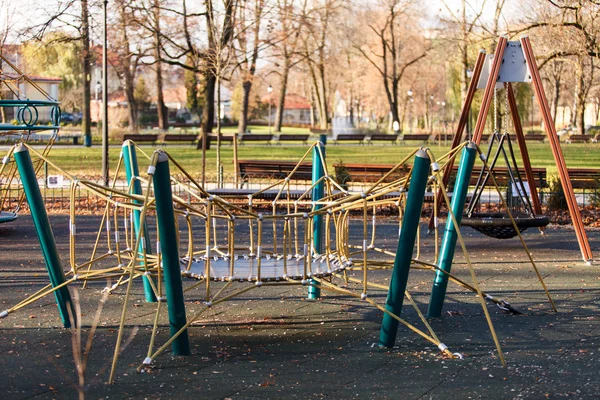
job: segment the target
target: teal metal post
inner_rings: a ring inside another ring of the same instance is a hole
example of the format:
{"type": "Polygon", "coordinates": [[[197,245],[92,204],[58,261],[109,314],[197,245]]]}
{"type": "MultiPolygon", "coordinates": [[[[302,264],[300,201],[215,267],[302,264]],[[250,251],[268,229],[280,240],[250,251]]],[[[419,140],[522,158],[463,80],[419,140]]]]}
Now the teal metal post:
{"type": "MultiPolygon", "coordinates": [[[[35,227],[40,244],[51,283],[53,287],[59,286],[65,282],[65,278],[55,241],[38,184],[31,158],[28,149],[22,145],[19,145],[14,152],[14,155],[35,227]]],[[[65,328],[71,328],[71,321],[69,317],[69,307],[74,323],[76,317],[70,293],[66,285],[53,292],[55,297],[63,324],[65,328]]]]}
{"type": "MultiPolygon", "coordinates": [[[[416,153],[415,160],[406,201],[406,206],[402,222],[400,235],[386,303],[386,309],[397,316],[401,315],[402,307],[410,269],[424,197],[429,174],[430,158],[424,150],[420,150],[416,153]]],[[[385,312],[380,332],[379,345],[386,347],[393,347],[395,343],[399,323],[400,322],[385,312]]]]}
{"type": "MultiPolygon", "coordinates": [[[[158,158],[153,178],[155,194],[157,220],[160,237],[160,248],[162,255],[162,261],[171,337],[187,323],[182,284],[175,218],[173,206],[168,157],[162,150],[156,150],[158,158]]],[[[186,329],[182,334],[175,339],[172,344],[173,355],[190,355],[188,332],[186,329]]]]}
{"type": "MultiPolygon", "coordinates": [[[[467,195],[471,176],[477,152],[477,148],[474,142],[470,142],[463,150],[462,152],[451,203],[451,208],[456,220],[457,224],[460,225],[467,195]]],[[[441,247],[438,266],[442,270],[450,273],[456,246],[457,238],[457,232],[450,216],[448,215],[441,247]]],[[[428,317],[433,318],[440,317],[442,310],[448,282],[448,275],[441,271],[436,271],[431,294],[428,310],[428,317]]]]}
{"type": "MultiPolygon", "coordinates": [[[[325,135],[320,135],[320,143],[313,148],[312,161],[312,181],[313,185],[323,177],[325,172],[322,164],[325,162],[325,147],[327,136],[325,135]],[[321,154],[322,153],[323,159],[321,159],[321,154]],[[320,147],[321,152],[318,151],[320,147]]],[[[323,240],[323,220],[322,215],[315,215],[313,218],[313,245],[315,253],[320,254],[322,253],[323,240]]],[[[312,279],[309,280],[310,285],[308,288],[308,299],[316,299],[320,298],[320,289],[318,286],[318,282],[312,279]]],[[[312,201],[318,201],[324,196],[324,182],[322,181],[313,187],[312,194],[312,201]]],[[[315,210],[321,209],[322,205],[315,205],[315,210]]]]}
{"type": "MultiPolygon", "coordinates": [[[[137,179],[131,179],[139,177],[139,170],[135,145],[130,140],[126,140],[122,146],[122,155],[126,173],[126,178],[128,183],[132,183],[132,194],[142,195],[142,189],[141,182],[137,179]]],[[[145,221],[141,221],[141,210],[133,210],[133,225],[136,239],[138,236],[143,223],[144,229],[144,237],[140,239],[145,242],[140,241],[138,248],[139,254],[142,254],[145,248],[147,254],[152,254],[151,246],[148,229],[145,221]]],[[[144,288],[145,298],[147,302],[156,302],[156,297],[150,282],[151,276],[143,276],[142,279],[144,288]]],[[[142,201],[134,200],[134,204],[141,205],[142,201]]]]}

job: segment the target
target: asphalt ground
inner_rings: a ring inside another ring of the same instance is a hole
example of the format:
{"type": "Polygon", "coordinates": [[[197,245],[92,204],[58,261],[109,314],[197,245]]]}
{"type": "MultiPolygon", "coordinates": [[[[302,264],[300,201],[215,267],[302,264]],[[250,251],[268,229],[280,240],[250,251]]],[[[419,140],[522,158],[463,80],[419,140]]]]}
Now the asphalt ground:
{"type": "MultiPolygon", "coordinates": [[[[600,272],[597,265],[583,265],[574,232],[567,227],[548,228],[546,237],[531,229],[524,236],[559,310],[553,312],[518,240],[494,240],[464,228],[465,239],[482,289],[506,300],[525,314],[518,316],[507,314],[492,304],[487,306],[504,351],[507,367],[501,366],[478,299],[471,293],[450,283],[443,318],[429,320],[438,337],[454,352],[464,353],[464,359],[444,359],[433,345],[401,326],[395,349],[378,349],[377,344],[382,314],[360,300],[324,292],[321,301],[306,300],[306,287],[273,287],[254,290],[215,307],[189,329],[192,355],[184,357],[163,353],[147,373],[136,373],[136,368],[146,356],[156,305],[145,303],[141,283],[135,285],[126,320],[125,347],[120,356],[114,385],[107,384],[125,292],[121,287],[108,297],[89,354],[84,386],[86,398],[172,399],[177,398],[222,399],[272,399],[291,398],[492,399],[597,398],[600,391],[600,313],[600,272]]],[[[4,399],[77,399],[78,376],[74,362],[72,331],[63,329],[53,297],[48,297],[0,320],[0,396],[4,399]]],[[[49,283],[41,252],[30,217],[23,214],[16,222],[0,225],[0,309],[7,308],[49,283]]],[[[78,290],[83,320],[82,336],[84,344],[106,282],[96,282],[78,290]]],[[[433,275],[429,272],[412,270],[408,287],[422,311],[426,311],[433,275]]],[[[68,262],[68,217],[52,215],[51,220],[65,270],[68,262]]],[[[382,225],[379,243],[391,249],[396,245],[397,225],[390,219],[382,225]]],[[[87,216],[77,223],[83,239],[89,239],[99,224],[99,217],[87,216]]],[[[201,308],[203,291],[192,291],[185,304],[189,314],[201,308]]],[[[460,277],[470,280],[462,252],[458,250],[453,271],[460,277]]],[[[422,260],[432,259],[431,237],[422,228],[422,260]]],[[[600,254],[600,231],[588,231],[594,255],[600,254]]],[[[160,345],[168,339],[167,319],[163,313],[157,341],[160,345]]],[[[416,313],[406,305],[401,316],[420,327],[416,313]]],[[[369,276],[376,282],[387,283],[390,272],[377,272],[369,276]]],[[[386,292],[377,290],[371,296],[383,304],[386,292]]],[[[91,245],[87,242],[78,256],[84,258],[91,245]]]]}

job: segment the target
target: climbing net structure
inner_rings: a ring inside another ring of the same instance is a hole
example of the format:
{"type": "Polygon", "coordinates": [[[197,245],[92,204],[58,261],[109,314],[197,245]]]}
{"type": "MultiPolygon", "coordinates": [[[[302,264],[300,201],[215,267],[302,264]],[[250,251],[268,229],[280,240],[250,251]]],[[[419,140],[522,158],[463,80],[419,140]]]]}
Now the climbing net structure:
{"type": "MultiPolygon", "coordinates": [[[[516,311],[507,303],[481,291],[459,226],[472,164],[478,155],[486,164],[479,147],[467,142],[437,160],[427,148],[416,149],[370,187],[361,192],[350,192],[339,185],[328,172],[322,145],[316,143],[309,148],[297,165],[313,155],[313,184],[304,190],[292,190],[290,175],[238,202],[211,194],[164,150],[148,154],[128,140],[124,146],[110,187],[77,178],[53,163],[51,158],[25,144],[16,145],[6,157],[18,167],[45,257],[51,284],[0,314],[4,317],[50,294],[55,294],[65,327],[71,325],[75,316],[68,286],[95,280],[108,280],[105,291],[126,290],[110,381],[114,378],[128,310],[131,306],[133,285],[142,280],[147,302],[156,302],[156,316],[147,356],[138,369],[143,370],[171,345],[175,354],[189,354],[188,328],[212,307],[250,291],[263,290],[269,286],[304,285],[313,298],[318,297],[321,290],[353,297],[381,311],[384,315],[379,345],[392,347],[400,324],[438,347],[446,357],[460,357],[440,341],[406,288],[410,268],[428,269],[435,273],[434,290],[441,285],[444,290],[431,296],[440,310],[448,280],[477,293],[502,363],[504,359],[485,302],[491,301],[508,310],[516,311]],[[34,164],[41,160],[64,174],[70,182],[70,236],[69,271],[64,275],[40,194],[34,164]],[[419,236],[421,214],[427,187],[433,200],[439,192],[449,209],[443,242],[450,242],[439,247],[437,224],[434,233],[434,259],[428,262],[421,259],[419,236]],[[102,201],[103,209],[101,223],[95,234],[81,237],[78,193],[85,190],[102,201]],[[399,230],[397,250],[380,245],[378,212],[397,209],[399,230]],[[461,165],[466,164],[466,184],[459,188],[460,168],[451,202],[440,177],[446,166],[462,152],[461,165]],[[470,272],[471,283],[450,274],[455,245],[458,241],[470,272]],[[169,316],[171,338],[160,346],[155,341],[160,315],[165,312],[164,302],[169,316]],[[185,314],[185,296],[199,291],[204,300],[204,307],[192,315],[185,314]],[[413,307],[420,320],[421,328],[400,317],[405,300],[413,307]],[[375,283],[375,271],[391,270],[390,286],[375,283]],[[407,176],[398,179],[395,172],[413,158],[414,162],[407,176]],[[381,289],[389,291],[386,302],[379,302],[370,293],[381,289]],[[128,190],[115,190],[115,181],[127,181],[128,190]],[[138,154],[148,167],[145,174],[139,173],[138,154]],[[266,202],[262,197],[275,189],[275,195],[266,202]],[[196,280],[183,286],[182,279],[196,280]]],[[[522,237],[518,235],[551,302],[548,292],[522,237]]],[[[429,315],[436,316],[436,309],[430,304],[429,315]]]]}
{"type": "MultiPolygon", "coordinates": [[[[35,82],[25,74],[8,59],[0,55],[0,72],[0,91],[6,94],[0,100],[0,108],[4,109],[5,115],[10,116],[11,111],[14,117],[11,123],[0,123],[0,136],[8,137],[23,142],[29,142],[34,133],[45,131],[51,131],[42,154],[47,156],[56,140],[60,126],[61,116],[60,103],[35,82]],[[24,93],[21,85],[28,85],[33,93],[24,93]],[[46,121],[40,122],[40,112],[48,117],[46,121]],[[38,100],[29,99],[33,94],[38,100]]],[[[17,176],[16,164],[9,162],[9,158],[5,156],[0,167],[0,223],[15,220],[24,200],[24,195],[17,176]],[[17,201],[10,204],[15,191],[19,193],[17,201]]],[[[43,165],[39,158],[34,168],[38,173],[43,165]]]]}

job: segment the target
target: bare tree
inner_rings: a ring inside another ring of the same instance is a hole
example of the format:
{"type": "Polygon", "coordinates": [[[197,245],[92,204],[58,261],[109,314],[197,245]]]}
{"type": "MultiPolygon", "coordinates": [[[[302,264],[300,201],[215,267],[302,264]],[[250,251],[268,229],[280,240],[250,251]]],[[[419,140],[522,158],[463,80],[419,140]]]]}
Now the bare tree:
{"type": "Polygon", "coordinates": [[[277,0],[277,5],[276,10],[278,22],[278,28],[275,32],[275,36],[272,40],[278,44],[275,47],[275,56],[280,64],[276,64],[279,68],[278,72],[279,76],[279,87],[278,96],[276,102],[276,113],[274,127],[274,132],[281,132],[286,93],[291,70],[294,66],[303,61],[302,52],[300,48],[301,43],[301,39],[300,35],[303,27],[303,17],[306,13],[307,5],[306,0],[303,0],[301,8],[296,7],[294,0],[277,0]]]}
{"type": "Polygon", "coordinates": [[[118,57],[111,57],[111,64],[114,70],[123,84],[128,106],[128,113],[129,129],[133,132],[137,132],[138,128],[138,109],[137,100],[135,96],[136,77],[141,57],[145,56],[138,42],[137,47],[132,44],[130,38],[132,32],[136,36],[136,26],[132,15],[133,11],[125,0],[117,0],[114,4],[116,8],[117,20],[114,25],[117,29],[113,32],[115,36],[113,41],[112,50],[118,57]]]}
{"type": "Polygon", "coordinates": [[[68,29],[77,32],[77,35],[61,35],[59,40],[66,41],[71,41],[73,40],[81,42],[81,57],[83,81],[82,124],[83,133],[85,137],[91,138],[91,115],[90,111],[91,93],[90,82],[91,84],[92,66],[94,57],[90,47],[91,37],[90,14],[90,6],[88,0],[74,0],[66,2],[60,2],[57,7],[37,10],[42,14],[47,16],[43,22],[33,25],[25,30],[25,34],[31,36],[37,40],[41,40],[48,31],[54,29],[68,29]]]}
{"type": "MultiPolygon", "coordinates": [[[[238,132],[246,132],[248,120],[250,95],[256,72],[260,51],[265,49],[269,45],[261,38],[262,26],[261,21],[265,19],[271,11],[267,8],[269,4],[264,0],[241,0],[238,10],[238,18],[237,22],[239,33],[235,36],[238,46],[240,74],[242,89],[242,105],[238,119],[238,132]]],[[[266,27],[267,34],[271,33],[272,27],[270,21],[266,27]]]]}
{"type": "Polygon", "coordinates": [[[400,100],[399,95],[399,84],[408,68],[414,65],[426,56],[430,48],[430,44],[422,42],[422,38],[409,37],[409,26],[411,17],[408,13],[408,4],[401,0],[385,0],[380,10],[373,13],[369,13],[367,26],[377,40],[371,45],[363,41],[357,41],[354,46],[356,50],[366,58],[380,74],[393,121],[399,121],[400,100]],[[415,46],[418,41],[421,45],[415,46]],[[406,27],[400,30],[400,26],[406,27]]]}
{"type": "Polygon", "coordinates": [[[153,36],[154,40],[154,56],[156,63],[155,67],[156,75],[157,108],[158,112],[158,123],[159,129],[164,130],[168,129],[168,120],[167,109],[164,102],[163,89],[163,81],[161,61],[161,43],[162,39],[161,34],[161,15],[160,0],[153,0],[153,12],[152,14],[154,27],[155,27],[153,36]]]}

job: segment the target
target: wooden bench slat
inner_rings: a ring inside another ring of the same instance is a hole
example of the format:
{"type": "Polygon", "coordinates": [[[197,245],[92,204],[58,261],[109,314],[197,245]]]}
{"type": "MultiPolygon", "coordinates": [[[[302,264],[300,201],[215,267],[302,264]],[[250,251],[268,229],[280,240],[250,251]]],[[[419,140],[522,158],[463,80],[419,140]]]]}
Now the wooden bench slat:
{"type": "Polygon", "coordinates": [[[124,134],[123,137],[123,141],[129,140],[140,143],[147,142],[154,143],[159,140],[159,135],[157,134],[124,134]]]}
{"type": "Polygon", "coordinates": [[[277,139],[277,143],[280,144],[280,142],[291,141],[300,141],[304,143],[305,143],[309,140],[310,134],[280,134],[277,139]]]}
{"type": "Polygon", "coordinates": [[[567,168],[567,169],[572,187],[576,189],[594,189],[598,188],[598,184],[600,181],[600,169],[590,168],[567,168]]]}
{"type": "Polygon", "coordinates": [[[247,134],[245,133],[241,135],[240,140],[240,144],[243,144],[244,142],[259,141],[263,141],[268,143],[269,145],[273,138],[273,134],[247,134]]]}
{"type": "Polygon", "coordinates": [[[430,135],[428,134],[403,134],[401,140],[402,142],[411,141],[429,142],[430,135]]]}
{"type": "Polygon", "coordinates": [[[337,134],[334,138],[334,144],[336,144],[339,142],[346,141],[356,141],[360,144],[362,144],[366,136],[366,134],[359,134],[361,133],[356,134],[352,133],[353,134],[345,134],[341,133],[343,134],[337,134]]]}
{"type": "Polygon", "coordinates": [[[394,143],[398,140],[399,134],[393,134],[377,133],[371,133],[367,140],[369,144],[372,144],[372,142],[377,141],[382,141],[386,142],[389,141],[392,143],[394,143]]]}

